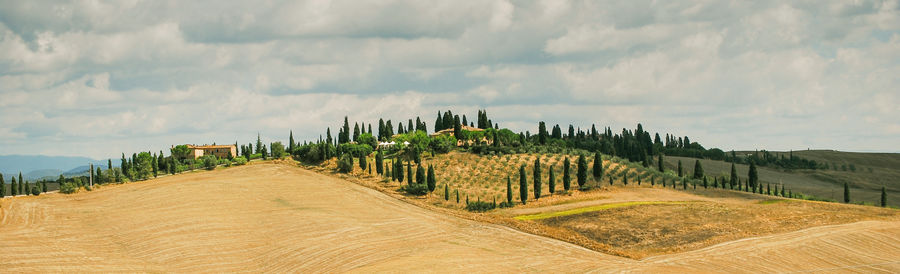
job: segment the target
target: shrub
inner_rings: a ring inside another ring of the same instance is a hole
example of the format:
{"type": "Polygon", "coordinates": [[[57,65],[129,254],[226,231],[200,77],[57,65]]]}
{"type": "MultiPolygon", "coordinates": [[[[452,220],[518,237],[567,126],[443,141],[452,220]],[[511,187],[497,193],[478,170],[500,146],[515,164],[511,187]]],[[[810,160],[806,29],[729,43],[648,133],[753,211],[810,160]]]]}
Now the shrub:
{"type": "Polygon", "coordinates": [[[341,158],[337,163],[338,171],[344,173],[349,173],[351,172],[353,168],[353,164],[351,156],[348,154],[344,154],[341,158]]]}
{"type": "Polygon", "coordinates": [[[411,184],[402,187],[402,191],[406,192],[406,193],[418,196],[424,195],[428,193],[428,188],[426,184],[411,184]]]}
{"type": "Polygon", "coordinates": [[[214,170],[218,162],[214,155],[205,155],[200,158],[201,161],[203,165],[207,170],[214,170]]]}
{"type": "Polygon", "coordinates": [[[247,163],[247,159],[245,157],[241,156],[239,157],[234,158],[233,163],[234,161],[234,165],[245,165],[247,163]]]}
{"type": "Polygon", "coordinates": [[[61,185],[59,190],[61,193],[68,194],[74,193],[78,190],[77,189],[76,185],[72,182],[66,182],[61,185]]]}
{"type": "Polygon", "coordinates": [[[37,187],[33,187],[31,190],[31,194],[36,196],[40,195],[41,192],[37,187]]]}
{"type": "Polygon", "coordinates": [[[466,210],[473,212],[484,212],[495,209],[496,208],[496,204],[491,202],[475,201],[476,202],[471,202],[466,205],[466,210]]]}

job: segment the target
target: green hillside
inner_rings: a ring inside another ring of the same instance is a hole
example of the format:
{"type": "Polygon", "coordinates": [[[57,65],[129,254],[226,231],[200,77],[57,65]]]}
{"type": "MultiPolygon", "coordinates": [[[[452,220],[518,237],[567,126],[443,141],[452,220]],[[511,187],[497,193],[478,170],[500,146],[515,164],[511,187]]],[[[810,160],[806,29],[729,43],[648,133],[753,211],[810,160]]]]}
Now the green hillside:
{"type": "MultiPolygon", "coordinates": [[[[806,170],[785,170],[769,167],[759,167],[759,176],[762,183],[783,184],[792,191],[838,201],[842,200],[843,186],[845,182],[849,184],[851,189],[851,203],[864,202],[874,204],[879,204],[882,185],[886,187],[889,205],[900,206],[900,154],[894,153],[866,153],[844,152],[825,150],[812,150],[808,151],[793,151],[794,155],[818,162],[827,164],[830,169],[806,170]]],[[[730,172],[731,162],[712,160],[700,160],[706,174],[710,176],[728,176],[730,172]]],[[[675,168],[680,159],[688,175],[693,170],[694,162],[698,159],[692,158],[671,156],[665,158],[667,168],[675,168]]],[[[746,181],[749,166],[741,163],[736,166],[740,178],[746,181]]],[[[770,152],[779,156],[783,155],[787,156],[790,152],[770,152]]],[[[753,152],[741,151],[735,153],[745,155],[753,152]]]]}

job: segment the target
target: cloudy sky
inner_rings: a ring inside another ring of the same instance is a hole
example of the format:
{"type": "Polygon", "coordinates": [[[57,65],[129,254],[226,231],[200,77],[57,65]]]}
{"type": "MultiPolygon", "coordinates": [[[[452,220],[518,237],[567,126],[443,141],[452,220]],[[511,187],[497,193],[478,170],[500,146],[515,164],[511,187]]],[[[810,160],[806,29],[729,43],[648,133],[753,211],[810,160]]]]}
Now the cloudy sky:
{"type": "Polygon", "coordinates": [[[894,1],[504,1],[319,1],[293,2],[265,1],[29,1],[0,1],[0,154],[78,155],[99,158],[115,157],[121,152],[164,149],[179,143],[249,143],[260,133],[265,141],[286,140],[290,129],[298,140],[316,138],[328,127],[337,128],[343,117],[375,123],[379,117],[397,120],[420,116],[432,127],[437,111],[449,109],[473,118],[478,108],[486,108],[493,121],[517,131],[536,130],[537,121],[564,124],[611,126],[616,131],[642,123],[645,129],[690,137],[710,148],[776,150],[822,148],[856,151],[900,151],[900,2],[894,1]]]}

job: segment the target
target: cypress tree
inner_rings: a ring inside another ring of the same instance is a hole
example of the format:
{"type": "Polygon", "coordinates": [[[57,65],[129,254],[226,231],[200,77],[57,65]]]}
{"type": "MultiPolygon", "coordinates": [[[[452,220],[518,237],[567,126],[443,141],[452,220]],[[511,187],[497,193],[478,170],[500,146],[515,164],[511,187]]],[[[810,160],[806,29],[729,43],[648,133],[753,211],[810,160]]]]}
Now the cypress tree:
{"type": "Polygon", "coordinates": [[[421,164],[419,164],[417,165],[416,174],[416,183],[419,184],[424,184],[427,186],[426,172],[425,171],[421,164]]]}
{"type": "Polygon", "coordinates": [[[21,193],[27,196],[32,194],[31,193],[29,185],[27,181],[21,181],[20,180],[20,186],[22,186],[21,192],[23,192],[21,193]],[[21,182],[25,182],[23,183],[21,183],[21,182]]]}
{"type": "Polygon", "coordinates": [[[288,151],[289,154],[293,155],[294,147],[295,149],[295,141],[293,137],[292,130],[290,130],[289,138],[288,151]]]}
{"type": "Polygon", "coordinates": [[[658,158],[658,169],[660,173],[665,172],[663,162],[664,164],[663,158],[663,154],[661,153],[659,153],[658,158]]]}
{"type": "Polygon", "coordinates": [[[436,184],[436,180],[433,165],[429,164],[428,171],[427,180],[428,188],[430,192],[435,190],[436,184]]]}
{"type": "Polygon", "coordinates": [[[4,197],[6,195],[5,184],[4,179],[2,173],[0,173],[0,198],[4,197]]]}
{"type": "Polygon", "coordinates": [[[612,186],[614,182],[613,183],[613,179],[612,176],[610,176],[608,177],[609,181],[609,185],[610,185],[612,186]]]}
{"type": "Polygon", "coordinates": [[[684,190],[688,189],[687,188],[687,182],[686,178],[682,177],[683,187],[684,190]]]}
{"type": "Polygon", "coordinates": [[[539,124],[538,140],[540,145],[542,145],[546,144],[547,136],[548,134],[546,128],[545,122],[541,121],[539,124]]]}
{"type": "Polygon", "coordinates": [[[456,201],[456,203],[459,204],[460,200],[459,192],[457,188],[455,191],[456,201]]]}
{"type": "Polygon", "coordinates": [[[677,166],[677,174],[679,177],[683,177],[683,171],[682,164],[681,160],[679,160],[677,166]]]}
{"type": "MultiPolygon", "coordinates": [[[[158,177],[159,166],[158,164],[156,155],[154,154],[151,159],[151,167],[154,178],[158,177]]],[[[96,177],[98,180],[97,179],[98,184],[100,182],[99,178],[99,165],[98,168],[98,173],[96,177]]]]}
{"type": "MultiPolygon", "coordinates": [[[[843,197],[844,203],[850,203],[850,195],[849,184],[845,182],[844,185],[844,199],[843,197]]],[[[782,191],[783,193],[783,190],[782,191]]]]}
{"type": "MultiPolygon", "coordinates": [[[[738,178],[735,165],[733,161],[732,163],[731,170],[730,183],[731,189],[734,189],[736,183],[737,184],[738,182],[738,178]]],[[[738,186],[739,187],[740,187],[739,183],[738,186]]]]}
{"type": "Polygon", "coordinates": [[[586,183],[587,175],[587,164],[584,155],[580,155],[577,164],[577,172],[576,176],[577,178],[577,182],[580,188],[584,188],[586,183]]]}
{"type": "Polygon", "coordinates": [[[563,173],[564,171],[563,178],[563,186],[565,191],[568,192],[571,186],[570,183],[571,180],[570,175],[570,162],[567,156],[565,158],[563,166],[563,173]]]}
{"type": "Polygon", "coordinates": [[[541,192],[542,181],[541,176],[541,172],[540,157],[539,157],[535,160],[533,172],[534,177],[533,181],[534,187],[534,195],[536,201],[540,198],[541,192]]]}
{"type": "MultiPolygon", "coordinates": [[[[11,176],[10,192],[10,196],[16,196],[18,192],[18,188],[17,183],[15,176],[11,176]]],[[[60,176],[62,176],[61,174],[60,176]]]]}
{"type": "Polygon", "coordinates": [[[653,176],[649,177],[651,178],[651,186],[654,186],[655,184],[655,177],[653,176]]]}
{"type": "Polygon", "coordinates": [[[375,159],[376,163],[376,168],[377,174],[383,174],[384,172],[384,168],[383,170],[384,165],[383,160],[383,154],[382,150],[379,149],[375,159]]]}
{"type": "Polygon", "coordinates": [[[367,166],[367,170],[370,176],[372,174],[372,170],[371,163],[368,163],[367,166]]]}
{"type": "Polygon", "coordinates": [[[27,182],[24,180],[21,172],[20,171],[18,176],[19,182],[19,194],[29,195],[28,194],[26,190],[27,182]]]}
{"type": "Polygon", "coordinates": [[[693,176],[694,179],[699,179],[704,178],[704,172],[701,164],[698,159],[697,161],[696,159],[695,164],[693,176]]]}
{"type": "Polygon", "coordinates": [[[602,160],[601,155],[598,151],[597,153],[596,151],[593,164],[593,175],[594,179],[599,181],[601,178],[603,173],[602,160]]]}
{"type": "Polygon", "coordinates": [[[45,192],[46,194],[48,187],[47,189],[46,181],[43,181],[41,182],[42,186],[42,192],[45,192]]]}
{"type": "Polygon", "coordinates": [[[407,169],[406,176],[408,186],[413,184],[413,178],[414,174],[412,172],[411,163],[407,162],[407,169]]]}
{"type": "Polygon", "coordinates": [[[549,192],[551,195],[554,194],[555,190],[555,177],[553,169],[553,166],[550,166],[549,169],[549,177],[548,182],[549,192]]]}
{"type": "MultiPolygon", "coordinates": [[[[881,207],[886,207],[887,197],[886,190],[885,186],[883,186],[881,192],[881,200],[880,198],[881,203],[881,207]]],[[[3,181],[1,180],[0,180],[1,183],[3,181]]]]}
{"type": "Polygon", "coordinates": [[[707,177],[704,176],[703,179],[703,185],[704,189],[707,189],[708,187],[708,182],[707,177]]]}
{"type": "Polygon", "coordinates": [[[626,171],[623,175],[623,185],[626,186],[628,185],[628,172],[626,171]]]}
{"type": "MultiPolygon", "coordinates": [[[[102,174],[100,166],[98,165],[96,169],[96,173],[95,178],[97,178],[97,184],[101,184],[103,182],[102,178],[102,174]]],[[[154,176],[156,176],[155,173],[154,176]]]]}
{"type": "Polygon", "coordinates": [[[767,195],[771,195],[771,184],[769,183],[767,183],[766,189],[766,193],[767,195]]]}
{"type": "Polygon", "coordinates": [[[523,165],[521,166],[520,167],[520,184],[519,189],[520,195],[520,199],[523,205],[526,204],[527,196],[528,196],[527,183],[526,174],[524,165],[523,165]]]}
{"type": "Polygon", "coordinates": [[[447,184],[445,184],[445,188],[444,197],[445,201],[449,201],[449,188],[447,184]]]}
{"type": "Polygon", "coordinates": [[[511,186],[511,179],[508,175],[507,180],[507,190],[506,188],[507,203],[510,205],[512,205],[513,196],[511,186]]]}
{"type": "Polygon", "coordinates": [[[364,171],[366,170],[367,166],[367,162],[366,155],[365,155],[362,153],[360,153],[359,158],[359,165],[361,170],[364,171]]]}
{"type": "Polygon", "coordinates": [[[758,183],[758,178],[757,169],[754,161],[751,161],[748,174],[748,182],[749,186],[755,189],[758,183]]]}
{"type": "Polygon", "coordinates": [[[401,183],[404,181],[404,171],[402,163],[402,161],[398,161],[396,162],[396,166],[394,169],[394,173],[398,174],[397,175],[397,180],[400,184],[401,183]]]}

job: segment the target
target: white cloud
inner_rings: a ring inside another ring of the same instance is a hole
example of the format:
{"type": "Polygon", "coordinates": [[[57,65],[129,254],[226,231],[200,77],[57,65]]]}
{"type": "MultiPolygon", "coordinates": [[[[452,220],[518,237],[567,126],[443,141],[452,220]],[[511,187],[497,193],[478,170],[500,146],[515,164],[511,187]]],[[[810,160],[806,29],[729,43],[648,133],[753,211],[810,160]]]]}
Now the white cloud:
{"type": "Polygon", "coordinates": [[[316,138],[327,126],[336,127],[344,115],[369,123],[382,117],[396,121],[418,116],[431,123],[437,108],[472,115],[476,109],[487,108],[494,121],[517,130],[532,130],[537,119],[553,123],[629,127],[641,121],[645,127],[689,135],[708,146],[747,148],[748,143],[772,149],[815,147],[846,149],[893,149],[900,113],[896,86],[900,86],[900,1],[840,1],[823,3],[670,1],[586,2],[550,1],[459,1],[442,3],[394,0],[390,1],[195,2],[177,3],[130,1],[54,2],[50,1],[4,2],[0,14],[0,147],[4,153],[46,153],[105,157],[124,151],[159,149],[180,142],[244,142],[260,131],[267,140],[279,140],[292,128],[297,138],[316,138]]]}

